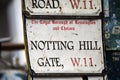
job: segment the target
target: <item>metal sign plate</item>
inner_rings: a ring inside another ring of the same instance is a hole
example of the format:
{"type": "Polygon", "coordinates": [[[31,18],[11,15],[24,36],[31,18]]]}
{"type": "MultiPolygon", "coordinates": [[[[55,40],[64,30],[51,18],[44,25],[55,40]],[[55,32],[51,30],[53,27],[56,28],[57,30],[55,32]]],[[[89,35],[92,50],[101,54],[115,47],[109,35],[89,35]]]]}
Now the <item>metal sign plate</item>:
{"type": "Polygon", "coordinates": [[[94,20],[50,20],[32,19],[26,19],[26,32],[25,30],[27,37],[28,54],[31,69],[36,73],[102,73],[102,71],[104,68],[103,51],[102,36],[101,21],[100,19],[94,20]]]}
{"type": "Polygon", "coordinates": [[[99,12],[102,12],[102,7],[101,7],[102,5],[101,0],[63,0],[65,1],[61,0],[25,0],[25,10],[31,15],[73,15],[88,16],[97,16],[101,13],[99,12]]]}

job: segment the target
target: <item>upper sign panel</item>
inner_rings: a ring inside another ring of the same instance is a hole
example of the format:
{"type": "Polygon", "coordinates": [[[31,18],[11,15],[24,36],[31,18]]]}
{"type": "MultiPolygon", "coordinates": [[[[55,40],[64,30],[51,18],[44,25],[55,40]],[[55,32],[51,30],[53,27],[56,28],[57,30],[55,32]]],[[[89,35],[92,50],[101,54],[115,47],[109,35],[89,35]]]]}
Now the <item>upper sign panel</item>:
{"type": "Polygon", "coordinates": [[[102,7],[101,0],[25,0],[25,9],[28,13],[29,12],[30,15],[72,15],[87,16],[99,16],[100,12],[102,12],[102,7]]]}

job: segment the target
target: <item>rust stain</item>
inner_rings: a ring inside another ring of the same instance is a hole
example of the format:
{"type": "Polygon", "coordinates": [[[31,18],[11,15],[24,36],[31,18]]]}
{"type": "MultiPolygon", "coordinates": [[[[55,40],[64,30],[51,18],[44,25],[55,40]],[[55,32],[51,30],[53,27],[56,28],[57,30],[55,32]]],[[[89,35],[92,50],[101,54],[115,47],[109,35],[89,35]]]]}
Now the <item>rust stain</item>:
{"type": "Polygon", "coordinates": [[[63,13],[62,7],[59,7],[60,11],[59,11],[62,15],[63,13]]]}
{"type": "Polygon", "coordinates": [[[31,13],[33,13],[33,11],[28,8],[30,7],[27,7],[27,10],[31,13]]]}
{"type": "Polygon", "coordinates": [[[67,5],[67,3],[64,4],[67,5]]]}
{"type": "Polygon", "coordinates": [[[48,68],[47,71],[50,71],[48,68]]]}
{"type": "Polygon", "coordinates": [[[32,31],[29,32],[32,33],[32,31]]]}
{"type": "Polygon", "coordinates": [[[99,50],[101,50],[101,47],[99,47],[99,50]]]}
{"type": "Polygon", "coordinates": [[[97,12],[94,13],[97,14],[101,11],[100,10],[99,8],[97,12]]]}
{"type": "Polygon", "coordinates": [[[53,35],[50,36],[50,42],[52,39],[53,35]]]}
{"type": "Polygon", "coordinates": [[[48,13],[49,13],[49,11],[45,12],[48,13]]]}
{"type": "Polygon", "coordinates": [[[59,6],[60,12],[62,12],[62,8],[60,7],[59,6]]]}
{"type": "Polygon", "coordinates": [[[78,36],[78,34],[76,33],[71,33],[74,35],[78,36]]]}

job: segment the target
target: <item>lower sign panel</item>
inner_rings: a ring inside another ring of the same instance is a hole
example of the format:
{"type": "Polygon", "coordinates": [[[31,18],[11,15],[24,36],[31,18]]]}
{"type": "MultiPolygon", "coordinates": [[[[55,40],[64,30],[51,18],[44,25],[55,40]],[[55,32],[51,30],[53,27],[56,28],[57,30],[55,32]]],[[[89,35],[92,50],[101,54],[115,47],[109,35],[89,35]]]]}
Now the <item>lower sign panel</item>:
{"type": "Polygon", "coordinates": [[[102,25],[101,20],[50,20],[30,19],[26,19],[26,23],[25,30],[27,37],[27,50],[29,59],[30,67],[35,73],[102,73],[102,72],[104,68],[103,51],[102,36],[102,28],[101,30],[102,25]]]}

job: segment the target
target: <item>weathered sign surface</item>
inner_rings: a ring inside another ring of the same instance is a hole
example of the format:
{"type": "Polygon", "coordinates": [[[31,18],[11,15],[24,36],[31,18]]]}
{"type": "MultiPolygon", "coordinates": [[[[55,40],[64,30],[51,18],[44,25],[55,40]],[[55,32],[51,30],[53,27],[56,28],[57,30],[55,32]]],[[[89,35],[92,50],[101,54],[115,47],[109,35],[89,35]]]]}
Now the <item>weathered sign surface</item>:
{"type": "Polygon", "coordinates": [[[26,29],[27,41],[29,57],[30,65],[31,69],[36,73],[102,73],[103,68],[104,70],[103,51],[102,36],[101,21],[100,19],[94,20],[50,20],[32,19],[26,19],[26,29]]]}
{"type": "Polygon", "coordinates": [[[101,13],[99,12],[102,12],[102,7],[101,7],[102,5],[101,0],[25,0],[25,7],[26,11],[28,11],[30,15],[74,15],[89,16],[97,16],[101,13]]]}

